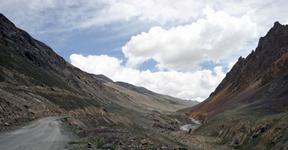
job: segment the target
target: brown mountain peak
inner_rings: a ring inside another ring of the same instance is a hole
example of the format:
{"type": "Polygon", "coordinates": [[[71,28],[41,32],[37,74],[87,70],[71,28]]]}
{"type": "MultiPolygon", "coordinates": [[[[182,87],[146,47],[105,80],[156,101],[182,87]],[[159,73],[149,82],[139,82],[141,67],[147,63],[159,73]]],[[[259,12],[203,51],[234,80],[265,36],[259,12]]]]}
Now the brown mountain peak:
{"type": "Polygon", "coordinates": [[[282,25],[278,22],[275,22],[274,25],[265,36],[260,38],[258,45],[255,51],[253,51],[245,58],[240,57],[233,67],[219,85],[209,98],[198,106],[194,108],[191,115],[195,117],[199,116],[201,117],[205,116],[209,116],[227,109],[244,102],[251,102],[260,101],[254,96],[253,98],[253,92],[260,90],[265,89],[278,80],[282,80],[281,77],[285,76],[288,72],[288,25],[282,25]],[[247,97],[250,93],[251,97],[247,97]]]}

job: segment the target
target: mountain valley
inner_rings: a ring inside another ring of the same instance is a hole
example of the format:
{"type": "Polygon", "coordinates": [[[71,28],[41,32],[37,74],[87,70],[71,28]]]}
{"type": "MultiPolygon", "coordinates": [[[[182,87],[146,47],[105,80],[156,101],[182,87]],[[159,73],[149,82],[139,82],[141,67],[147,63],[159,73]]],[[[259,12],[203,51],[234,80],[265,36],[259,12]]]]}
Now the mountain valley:
{"type": "MultiPolygon", "coordinates": [[[[0,142],[4,133],[10,132],[13,136],[15,132],[30,135],[35,132],[40,132],[42,126],[47,127],[47,133],[54,129],[48,124],[55,125],[55,129],[60,130],[63,126],[63,130],[71,132],[73,138],[64,138],[68,149],[117,149],[122,150],[131,149],[184,150],[188,149],[205,150],[212,150],[216,149],[223,150],[238,149],[273,150],[288,149],[288,26],[276,22],[265,37],[260,38],[257,48],[245,58],[240,57],[233,67],[215,90],[207,99],[200,103],[190,100],[185,100],[153,92],[143,87],[139,87],[125,82],[116,82],[103,75],[96,75],[87,73],[70,64],[44,43],[35,39],[25,31],[18,28],[2,14],[0,14],[0,130],[2,134],[0,142]]],[[[58,131],[57,136],[62,136],[58,131]]],[[[62,147],[63,143],[57,145],[62,147]]]]}

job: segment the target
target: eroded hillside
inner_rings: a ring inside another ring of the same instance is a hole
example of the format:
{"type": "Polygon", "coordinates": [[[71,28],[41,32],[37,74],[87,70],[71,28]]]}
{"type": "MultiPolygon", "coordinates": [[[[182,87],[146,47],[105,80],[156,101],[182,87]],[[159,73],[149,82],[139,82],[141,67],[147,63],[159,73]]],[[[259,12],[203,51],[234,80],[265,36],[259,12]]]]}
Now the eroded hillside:
{"type": "Polygon", "coordinates": [[[199,134],[210,135],[223,138],[222,143],[230,145],[237,148],[248,149],[287,149],[288,145],[287,133],[288,129],[287,119],[288,113],[288,37],[288,26],[276,22],[265,37],[260,38],[257,48],[253,51],[245,58],[240,57],[237,62],[209,98],[200,104],[190,109],[189,115],[202,120],[204,124],[198,131],[199,134]]]}
{"type": "MultiPolygon", "coordinates": [[[[124,146],[135,145],[133,146],[141,145],[141,140],[149,140],[145,133],[154,120],[147,115],[154,112],[161,113],[170,113],[183,108],[191,106],[195,104],[168,96],[155,93],[144,88],[122,83],[117,83],[102,75],[95,75],[84,72],[68,63],[45,44],[33,38],[26,32],[18,28],[4,16],[1,13],[0,18],[0,118],[0,126],[2,130],[17,125],[21,125],[25,122],[47,116],[66,116],[64,120],[82,139],[93,138],[90,140],[99,143],[97,140],[105,140],[116,137],[111,133],[120,134],[119,138],[122,142],[129,142],[124,146]],[[102,136],[98,137],[94,136],[99,129],[102,132],[107,133],[108,137],[102,136]],[[129,144],[130,139],[136,141],[129,144]]],[[[150,140],[148,146],[155,144],[167,143],[167,140],[150,140]]]]}

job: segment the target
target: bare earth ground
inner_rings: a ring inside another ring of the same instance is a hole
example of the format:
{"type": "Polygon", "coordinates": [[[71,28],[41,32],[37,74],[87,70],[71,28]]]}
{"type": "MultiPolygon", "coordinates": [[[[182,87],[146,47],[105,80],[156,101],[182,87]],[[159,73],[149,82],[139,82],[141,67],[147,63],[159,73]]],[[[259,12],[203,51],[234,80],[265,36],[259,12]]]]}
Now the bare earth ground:
{"type": "Polygon", "coordinates": [[[217,149],[226,150],[233,149],[228,147],[215,144],[220,139],[196,135],[183,131],[182,132],[177,124],[173,130],[172,127],[166,128],[169,124],[163,124],[163,120],[154,116],[158,123],[162,121],[162,123],[152,126],[150,130],[146,130],[146,133],[140,133],[142,129],[137,132],[134,128],[133,132],[127,128],[123,128],[119,126],[98,126],[94,128],[90,128],[89,130],[82,130],[77,138],[67,127],[59,117],[49,117],[37,120],[24,127],[15,130],[0,134],[0,149],[7,150],[55,150],[82,149],[120,149],[118,150],[127,149],[159,149],[168,150],[177,148],[184,150],[189,149],[194,150],[212,150],[217,149]],[[83,139],[81,135],[85,134],[83,139]],[[163,142],[162,144],[156,141],[163,142]],[[87,148],[89,144],[91,147],[87,148]]]}

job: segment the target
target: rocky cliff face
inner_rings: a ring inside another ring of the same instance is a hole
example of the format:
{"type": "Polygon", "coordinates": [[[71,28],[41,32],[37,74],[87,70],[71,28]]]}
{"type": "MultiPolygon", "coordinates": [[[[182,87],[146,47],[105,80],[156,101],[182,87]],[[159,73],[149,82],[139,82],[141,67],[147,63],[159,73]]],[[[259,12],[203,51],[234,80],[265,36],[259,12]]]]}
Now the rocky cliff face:
{"type": "Polygon", "coordinates": [[[255,51],[254,50],[245,58],[240,57],[237,62],[231,70],[217,88],[212,94],[211,96],[215,95],[225,88],[231,84],[230,90],[240,93],[243,90],[255,83],[257,83],[258,88],[266,84],[274,79],[278,76],[287,74],[287,62],[288,30],[288,26],[282,25],[278,23],[280,22],[275,22],[273,28],[269,31],[265,37],[261,37],[259,41],[258,45],[255,51]]]}
{"type": "MultiPolygon", "coordinates": [[[[288,65],[288,26],[282,25],[276,21],[274,25],[270,30],[265,37],[261,37],[259,41],[258,45],[255,51],[254,50],[245,58],[240,57],[237,62],[216,89],[210,96],[208,99],[198,106],[193,109],[192,114],[195,117],[200,116],[204,117],[212,115],[223,110],[227,107],[231,107],[231,105],[236,105],[240,103],[250,103],[258,101],[263,100],[267,97],[283,96],[287,96],[287,89],[286,85],[287,81],[288,65]]],[[[287,104],[286,100],[278,103],[282,103],[287,104]]],[[[272,103],[272,99],[271,101],[266,103],[272,103]]]]}
{"type": "Polygon", "coordinates": [[[287,148],[287,144],[288,88],[288,26],[275,22],[274,26],[270,29],[266,36],[260,38],[257,48],[253,51],[245,58],[240,57],[237,62],[212,94],[202,103],[192,108],[190,115],[203,121],[204,125],[199,130],[199,132],[223,138],[223,143],[229,144],[238,148],[249,149],[272,149],[287,148]]]}

